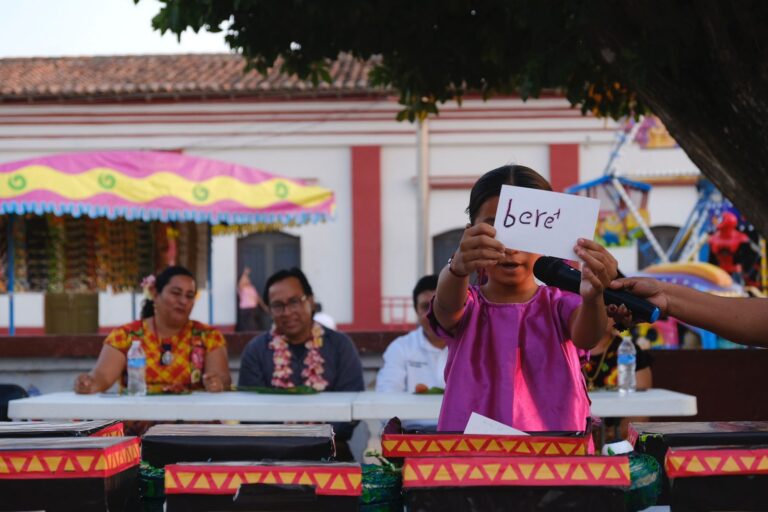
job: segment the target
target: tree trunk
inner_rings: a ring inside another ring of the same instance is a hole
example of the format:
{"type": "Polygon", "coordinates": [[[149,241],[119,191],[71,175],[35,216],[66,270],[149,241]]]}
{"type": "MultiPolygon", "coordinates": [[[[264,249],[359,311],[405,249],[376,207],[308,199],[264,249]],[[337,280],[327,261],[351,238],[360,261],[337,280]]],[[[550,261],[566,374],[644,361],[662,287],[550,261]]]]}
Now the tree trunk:
{"type": "Polygon", "coordinates": [[[764,236],[768,235],[768,97],[768,54],[766,50],[766,4],[749,2],[724,3],[713,0],[702,0],[686,6],[670,5],[666,2],[629,1],[612,5],[614,15],[597,17],[596,36],[609,55],[617,56],[611,64],[639,93],[639,97],[664,123],[670,133],[699,168],[764,236]],[[621,56],[626,51],[635,52],[645,67],[634,71],[621,56]],[[617,5],[624,9],[623,13],[616,13],[617,5]]]}

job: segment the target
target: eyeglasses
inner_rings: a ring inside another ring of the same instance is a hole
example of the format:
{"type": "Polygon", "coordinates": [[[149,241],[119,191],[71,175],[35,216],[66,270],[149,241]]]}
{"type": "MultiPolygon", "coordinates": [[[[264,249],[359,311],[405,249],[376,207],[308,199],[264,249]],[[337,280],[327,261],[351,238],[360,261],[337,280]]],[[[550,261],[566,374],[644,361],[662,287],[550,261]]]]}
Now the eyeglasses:
{"type": "Polygon", "coordinates": [[[303,295],[300,297],[294,297],[290,299],[285,303],[279,302],[272,302],[268,305],[270,310],[273,315],[281,315],[284,311],[293,312],[299,311],[303,304],[307,299],[307,295],[303,295]]]}

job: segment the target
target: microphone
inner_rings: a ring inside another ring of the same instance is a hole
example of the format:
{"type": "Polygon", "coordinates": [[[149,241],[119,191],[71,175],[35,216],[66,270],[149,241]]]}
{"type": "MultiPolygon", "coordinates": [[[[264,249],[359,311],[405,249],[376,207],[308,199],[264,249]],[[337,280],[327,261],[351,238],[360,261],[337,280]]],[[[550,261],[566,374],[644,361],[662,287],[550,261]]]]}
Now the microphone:
{"type": "MultiPolygon", "coordinates": [[[[581,272],[571,267],[562,260],[554,257],[542,256],[535,262],[533,271],[536,278],[548,285],[578,294],[581,280],[581,272]]],[[[625,291],[621,291],[606,289],[603,293],[605,303],[619,305],[624,304],[632,314],[633,321],[653,323],[660,317],[660,309],[650,302],[625,291]]]]}

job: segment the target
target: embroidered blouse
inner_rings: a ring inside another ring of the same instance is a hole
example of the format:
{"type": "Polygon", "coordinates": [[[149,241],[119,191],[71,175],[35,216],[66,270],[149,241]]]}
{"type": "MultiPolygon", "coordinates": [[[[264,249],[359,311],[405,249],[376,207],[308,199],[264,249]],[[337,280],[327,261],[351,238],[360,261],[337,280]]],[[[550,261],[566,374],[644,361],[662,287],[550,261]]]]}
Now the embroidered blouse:
{"type": "MultiPolygon", "coordinates": [[[[203,323],[190,320],[177,335],[159,340],[155,334],[150,330],[146,321],[139,320],[113,329],[103,343],[127,354],[133,339],[141,339],[147,362],[146,377],[148,392],[182,392],[204,388],[202,380],[206,353],[215,349],[226,346],[226,341],[219,331],[203,323]],[[164,359],[163,355],[169,351],[171,356],[164,359]]],[[[121,381],[121,389],[126,386],[127,373],[124,372],[121,381]]]]}

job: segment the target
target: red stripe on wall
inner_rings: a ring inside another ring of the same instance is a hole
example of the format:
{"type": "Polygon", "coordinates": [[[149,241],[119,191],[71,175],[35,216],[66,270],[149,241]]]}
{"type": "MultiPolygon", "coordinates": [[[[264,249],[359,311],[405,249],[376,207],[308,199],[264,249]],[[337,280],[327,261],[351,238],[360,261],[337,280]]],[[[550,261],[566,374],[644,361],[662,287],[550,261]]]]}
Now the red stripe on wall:
{"type": "MultiPolygon", "coordinates": [[[[46,334],[44,326],[34,327],[23,327],[16,326],[15,328],[17,336],[41,336],[46,334]]],[[[235,324],[222,324],[212,326],[223,333],[235,333],[235,324]]],[[[116,326],[98,326],[98,334],[106,335],[119,326],[115,325],[116,326]]],[[[0,336],[9,336],[9,331],[8,327],[0,327],[0,336]]],[[[65,334],[60,336],[77,336],[74,334],[65,334]]]]}
{"type": "Polygon", "coordinates": [[[353,277],[353,321],[351,327],[357,330],[382,330],[381,311],[381,190],[380,169],[381,150],[380,146],[352,146],[351,152],[352,215],[353,277]]]}
{"type": "Polygon", "coordinates": [[[568,187],[578,183],[579,179],[579,144],[549,144],[550,170],[550,182],[554,191],[561,192],[568,187]]]}
{"type": "MultiPolygon", "coordinates": [[[[41,326],[42,327],[25,327],[15,326],[15,336],[39,336],[45,334],[45,328],[41,326]]],[[[9,336],[9,327],[0,327],[0,336],[9,336]]]]}

